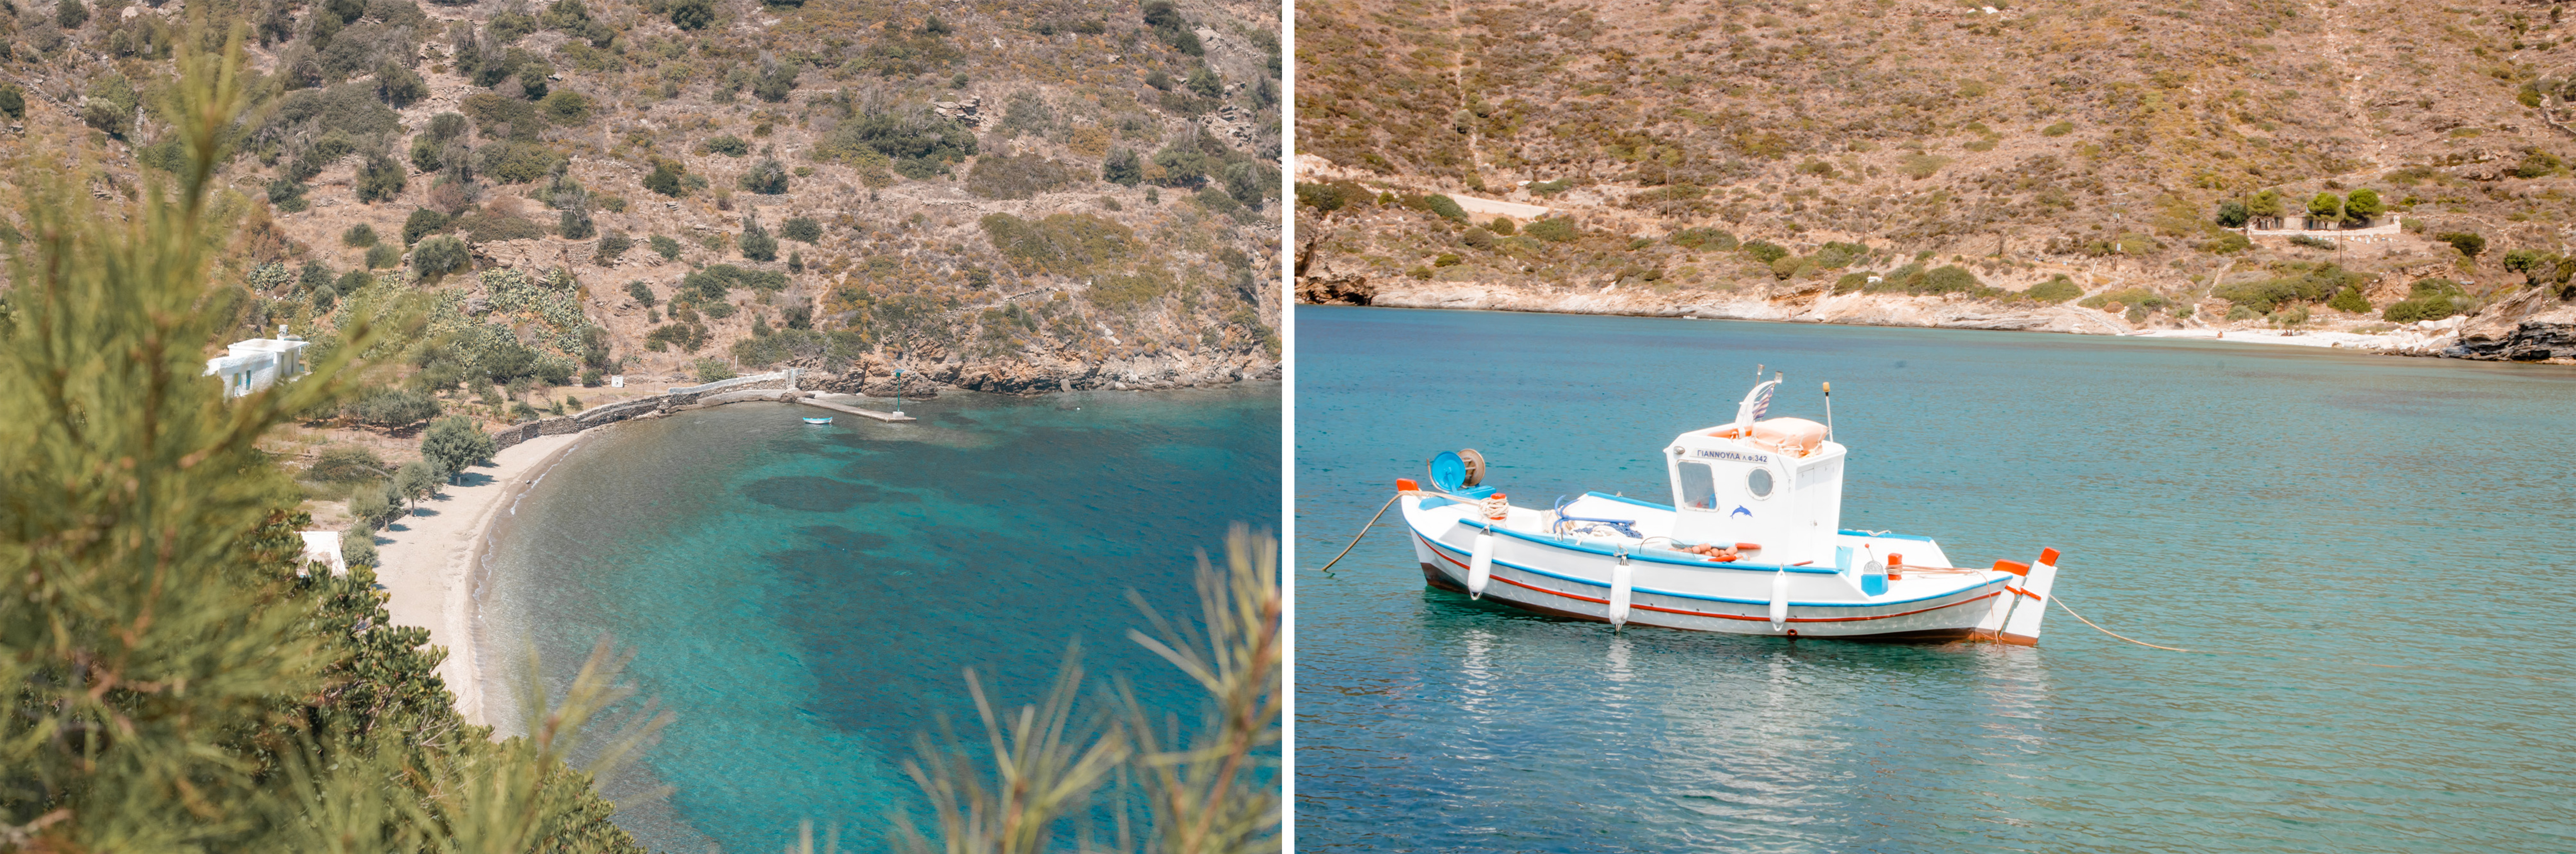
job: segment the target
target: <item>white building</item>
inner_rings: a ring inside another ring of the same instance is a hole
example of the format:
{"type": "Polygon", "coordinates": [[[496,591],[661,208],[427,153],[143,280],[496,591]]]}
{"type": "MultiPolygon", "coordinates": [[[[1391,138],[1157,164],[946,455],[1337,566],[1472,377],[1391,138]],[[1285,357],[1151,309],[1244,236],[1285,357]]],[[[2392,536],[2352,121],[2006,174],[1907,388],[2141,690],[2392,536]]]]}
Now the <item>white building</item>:
{"type": "Polygon", "coordinates": [[[229,345],[227,355],[208,360],[205,376],[219,376],[226,385],[226,397],[240,397],[269,387],[281,380],[291,380],[305,373],[301,354],[310,343],[288,333],[285,325],[280,325],[280,339],[250,339],[229,345]]]}
{"type": "Polygon", "coordinates": [[[328,567],[333,576],[347,575],[347,568],[342,551],[342,534],[338,532],[318,531],[304,531],[299,533],[304,543],[304,548],[298,574],[305,575],[304,565],[319,563],[328,567]]]}

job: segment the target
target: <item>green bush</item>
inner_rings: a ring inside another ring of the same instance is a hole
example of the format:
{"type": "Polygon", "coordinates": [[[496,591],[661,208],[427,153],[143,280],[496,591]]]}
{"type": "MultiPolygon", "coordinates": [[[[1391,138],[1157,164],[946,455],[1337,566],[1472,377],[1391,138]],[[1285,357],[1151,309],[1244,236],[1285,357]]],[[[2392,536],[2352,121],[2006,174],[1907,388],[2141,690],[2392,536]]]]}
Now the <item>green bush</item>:
{"type": "Polygon", "coordinates": [[[1149,0],[1141,6],[1142,20],[1157,38],[1181,53],[1193,56],[1204,56],[1204,48],[1195,35],[1194,29],[1169,0],[1149,0]]]}
{"type": "Polygon", "coordinates": [[[2558,173],[2565,166],[2561,159],[2545,151],[2533,148],[2526,156],[2511,172],[2515,177],[2527,179],[2546,177],[2558,173]]]}
{"type": "Polygon", "coordinates": [[[1928,272],[1921,292],[1935,294],[1962,293],[1977,293],[1986,287],[1972,272],[1955,265],[1946,265],[1928,272]]]}
{"type": "Polygon", "coordinates": [[[347,506],[347,511],[358,526],[354,529],[362,534],[380,529],[402,512],[400,506],[388,498],[386,489],[381,485],[365,484],[355,490],[347,506]]]}
{"type": "Polygon", "coordinates": [[[621,233],[612,231],[602,236],[594,251],[593,264],[597,266],[610,266],[632,248],[635,241],[621,233]]]}
{"type": "Polygon", "coordinates": [[[814,150],[818,156],[863,165],[878,157],[891,161],[895,173],[918,180],[946,173],[949,165],[979,153],[973,131],[951,120],[920,110],[876,110],[859,113],[841,121],[817,143],[814,150]]]}
{"type": "Polygon", "coordinates": [[[998,213],[985,216],[979,222],[995,249],[1012,260],[1015,267],[1025,274],[1085,275],[1104,271],[1129,261],[1135,248],[1133,231],[1121,223],[1091,214],[1060,213],[1030,221],[1008,214],[998,213]]]}
{"type": "Polygon", "coordinates": [[[626,291],[633,300],[638,304],[649,309],[657,305],[657,299],[655,293],[647,283],[641,280],[632,280],[626,286],[626,291]]]}
{"type": "Polygon", "coordinates": [[[266,188],[266,198],[272,206],[283,212],[290,213],[301,212],[309,207],[309,201],[304,198],[305,185],[291,178],[282,177],[269,182],[266,188]]]}
{"type": "Polygon", "coordinates": [[[406,185],[407,170],[397,161],[382,154],[370,154],[358,172],[355,190],[355,196],[359,201],[369,203],[391,200],[401,193],[406,185]]]}
{"type": "Polygon", "coordinates": [[[750,147],[746,141],[732,134],[725,134],[710,138],[701,143],[700,148],[702,152],[740,158],[750,153],[750,147]]]}
{"type": "Polygon", "coordinates": [[[1472,227],[1465,230],[1461,238],[1462,242],[1470,248],[1482,251],[1489,251],[1497,245],[1498,239],[1493,233],[1481,227],[1472,227]]]}
{"type": "Polygon", "coordinates": [[[1553,217],[1532,221],[1523,231],[1530,236],[1553,242],[1569,242],[1577,239],[1580,235],[1572,219],[1565,217],[1553,217]]]}
{"type": "Polygon", "coordinates": [[[558,89],[547,94],[541,103],[543,113],[552,124],[562,127],[578,127],[588,122],[594,107],[593,99],[579,92],[568,89],[558,89]]]}
{"type": "Polygon", "coordinates": [[[1674,232],[1668,239],[1675,245],[1695,251],[1732,251],[1741,245],[1737,238],[1729,232],[1712,227],[1684,229],[1674,232]]]}
{"type": "Polygon", "coordinates": [[[425,278],[433,278],[465,267],[471,258],[464,242],[453,236],[439,235],[426,238],[415,245],[412,254],[412,267],[425,278]]]}
{"type": "Polygon", "coordinates": [[[374,283],[375,277],[362,270],[350,270],[338,277],[329,289],[334,295],[343,296],[352,294],[374,283]]]}
{"type": "Polygon", "coordinates": [[[678,197],[686,193],[681,181],[684,171],[680,163],[673,161],[656,159],[653,171],[642,180],[642,185],[648,190],[669,197],[678,197]]]}
{"type": "Polygon", "coordinates": [[[2081,297],[2083,293],[2082,288],[2065,275],[2061,274],[2033,286],[2025,292],[2024,296],[2031,300],[2051,304],[2058,304],[2081,297]]]}
{"type": "Polygon", "coordinates": [[[668,6],[668,18],[675,27],[688,31],[701,30],[713,23],[715,15],[713,3],[709,0],[677,0],[668,6]]]}
{"type": "Polygon", "coordinates": [[[365,264],[370,269],[389,269],[398,266],[401,260],[401,250],[389,243],[379,243],[369,248],[365,255],[365,264]]]}
{"type": "Polygon", "coordinates": [[[2369,312],[2372,307],[2357,287],[2348,286],[2337,293],[2326,302],[2328,306],[2342,312],[2359,314],[2369,312]]]}
{"type": "Polygon", "coordinates": [[[373,452],[363,447],[347,445],[334,445],[323,448],[305,473],[308,479],[325,483],[359,483],[387,477],[393,469],[373,452]]]}
{"type": "Polygon", "coordinates": [[[378,239],[371,225],[366,223],[360,223],[349,228],[342,234],[341,241],[344,246],[355,248],[363,248],[375,246],[378,239]]]}
{"type": "Polygon", "coordinates": [[[2480,234],[2473,232],[2447,232],[2435,234],[2435,239],[2451,245],[2464,256],[2474,258],[2483,252],[2487,245],[2486,239],[2480,234]]]}
{"type": "Polygon", "coordinates": [[[459,106],[460,112],[471,118],[483,138],[517,141],[535,141],[549,125],[538,104],[489,92],[480,92],[464,97],[459,106]]]}
{"type": "Polygon", "coordinates": [[[0,82],[0,114],[12,120],[24,118],[25,113],[25,102],[23,91],[14,84],[0,82]]]}
{"type": "Polygon", "coordinates": [[[810,244],[816,243],[822,237],[822,226],[811,217],[793,217],[782,223],[779,233],[782,238],[810,244]]]}
{"type": "Polygon", "coordinates": [[[706,357],[698,360],[693,364],[698,383],[705,383],[734,378],[736,374],[725,360],[714,357],[706,357]]]}
{"type": "Polygon", "coordinates": [[[407,217],[403,230],[403,239],[406,245],[417,243],[422,237],[443,230],[451,219],[445,213],[425,208],[420,208],[415,210],[407,217]]]}
{"type": "Polygon", "coordinates": [[[2457,283],[2447,279],[2432,278],[2416,282],[2411,286],[2408,298],[2392,304],[2382,312],[2383,319],[2391,322],[2408,323],[2426,320],[2437,320],[2465,313],[2475,306],[2474,299],[2468,296],[2457,283]]]}
{"type": "Polygon", "coordinates": [[[752,92],[759,100],[770,103],[784,103],[796,87],[796,80],[802,69],[801,63],[792,60],[770,66],[752,83],[752,92]]]}
{"type": "Polygon", "coordinates": [[[646,349],[660,353],[670,346],[676,346],[684,351],[693,353],[707,342],[708,336],[705,328],[676,322],[654,328],[646,337],[646,349]]]}
{"type": "Polygon", "coordinates": [[[1102,174],[1103,181],[1133,188],[1142,181],[1143,172],[1140,157],[1132,150],[1123,148],[1111,149],[1104,162],[1102,174]]]}
{"type": "Polygon", "coordinates": [[[682,247],[676,240],[663,235],[653,235],[647,241],[651,249],[668,261],[677,259],[682,247]]]}
{"type": "Polygon", "coordinates": [[[1443,194],[1432,194],[1424,197],[1424,208],[1432,213],[1463,224],[1469,220],[1468,215],[1454,199],[1443,194]]]}
{"type": "MultiPolygon", "coordinates": [[[[1514,234],[1515,230],[1514,221],[1507,217],[1497,217],[1486,227],[1496,235],[1508,236],[1514,234]]],[[[1728,240],[1732,241],[1732,236],[1728,235],[1728,240]]]]}
{"type": "Polygon", "coordinates": [[[567,159],[563,154],[543,145],[532,143],[513,142],[500,145],[488,146],[476,151],[477,165],[485,176],[500,184],[525,184],[549,177],[567,159]]]}
{"type": "Polygon", "coordinates": [[[2201,246],[2201,250],[2214,254],[2229,254],[2250,250],[2253,246],[2251,240],[2243,234],[2231,232],[2204,242],[2201,246]]]}
{"type": "Polygon", "coordinates": [[[343,416],[357,422],[378,427],[400,427],[437,417],[440,413],[440,406],[436,400],[418,392],[395,388],[378,388],[365,393],[344,407],[343,416]]]}
{"type": "Polygon", "coordinates": [[[744,221],[744,231],[738,236],[737,243],[746,259],[765,262],[777,260],[778,241],[756,219],[747,216],[744,221]]]}
{"type": "Polygon", "coordinates": [[[738,184],[742,190],[763,195],[780,195],[786,193],[789,187],[789,176],[781,163],[774,158],[763,158],[739,177],[738,184]]]}
{"type": "Polygon", "coordinates": [[[1755,240],[1741,243],[1739,249],[1748,255],[1767,266],[1791,255],[1789,249],[1767,241],[1755,240]]]}
{"type": "Polygon", "coordinates": [[[2043,136],[2056,137],[2064,136],[2072,132],[2075,128],[2072,122],[2062,121],[2040,129],[2043,136]]]}
{"type": "Polygon", "coordinates": [[[2274,312],[2284,305],[2321,302],[2348,287],[2356,287],[2367,281],[2366,277],[2347,271],[2332,263],[2311,266],[2293,264],[2284,267],[2284,273],[2267,278],[2222,284],[2212,290],[2214,296],[2265,314],[2274,312]]]}
{"type": "Polygon", "coordinates": [[[2250,220],[2248,210],[2242,202],[2232,199],[2220,201],[2217,207],[2213,222],[2224,228],[2241,228],[2250,220]]]}

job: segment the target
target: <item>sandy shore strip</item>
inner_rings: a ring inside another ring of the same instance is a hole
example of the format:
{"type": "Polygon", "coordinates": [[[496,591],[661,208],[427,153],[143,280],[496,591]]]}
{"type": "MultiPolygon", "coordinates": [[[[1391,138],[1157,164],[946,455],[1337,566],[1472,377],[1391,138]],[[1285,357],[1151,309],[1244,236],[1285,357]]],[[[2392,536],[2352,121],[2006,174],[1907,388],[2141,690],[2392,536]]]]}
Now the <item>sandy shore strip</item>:
{"type": "Polygon", "coordinates": [[[428,628],[431,642],[449,650],[436,672],[455,696],[457,710],[467,721],[484,725],[480,675],[473,623],[478,562],[493,522],[564,453],[580,441],[582,433],[535,437],[496,453],[493,466],[468,468],[469,485],[445,487],[443,496],[421,502],[421,515],[405,515],[377,536],[392,542],[379,545],[379,580],[391,593],[386,607],[394,623],[428,628]]]}

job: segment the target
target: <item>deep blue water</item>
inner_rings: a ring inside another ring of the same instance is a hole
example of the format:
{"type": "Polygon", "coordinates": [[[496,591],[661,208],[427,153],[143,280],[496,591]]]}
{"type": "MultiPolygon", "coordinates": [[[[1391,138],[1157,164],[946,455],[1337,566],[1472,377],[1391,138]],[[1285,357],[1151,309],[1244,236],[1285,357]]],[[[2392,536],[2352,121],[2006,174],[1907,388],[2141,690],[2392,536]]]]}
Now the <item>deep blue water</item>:
{"type": "Polygon", "coordinates": [[[1299,848],[1482,851],[2576,851],[2575,663],[2564,630],[2576,600],[2576,368],[2380,357],[2288,347],[2058,335],[1540,315],[1301,307],[1298,314],[1296,812],[1299,848]],[[1759,362],[1790,377],[1772,413],[1823,418],[1818,382],[1832,381],[1836,439],[1850,446],[1844,526],[1932,535],[1962,565],[2063,549],[2057,592],[2108,629],[2198,654],[2133,647],[2052,612],[2040,647],[1906,646],[1632,630],[1523,615],[1427,588],[1394,519],[1328,573],[1317,569],[1434,452],[1474,446],[1494,465],[1486,481],[1530,504],[1589,489],[1669,496],[1656,451],[1676,433],[1730,419],[1759,362]]]}
{"type": "Polygon", "coordinates": [[[1194,551],[1219,555],[1230,523],[1278,528],[1280,386],[1262,383],[1234,389],[1154,393],[1074,393],[1027,400],[968,394],[904,402],[918,423],[886,424],[844,416],[828,427],[800,423],[816,410],[779,404],[739,404],[617,426],[588,436],[528,494],[497,539],[481,600],[487,702],[506,720],[510,660],[532,645],[558,682],[604,633],[634,654],[628,677],[678,718],[616,794],[669,785],[668,799],[629,802],[618,819],[659,851],[771,851],[793,838],[798,820],[843,828],[844,845],[870,850],[893,811],[921,812],[923,801],[899,767],[938,712],[981,739],[961,670],[971,665],[998,702],[1013,707],[1040,699],[1072,641],[1094,679],[1124,674],[1149,706],[1191,712],[1201,695],[1125,633],[1146,623],[1125,595],[1133,588],[1168,616],[1195,617],[1194,551]]]}

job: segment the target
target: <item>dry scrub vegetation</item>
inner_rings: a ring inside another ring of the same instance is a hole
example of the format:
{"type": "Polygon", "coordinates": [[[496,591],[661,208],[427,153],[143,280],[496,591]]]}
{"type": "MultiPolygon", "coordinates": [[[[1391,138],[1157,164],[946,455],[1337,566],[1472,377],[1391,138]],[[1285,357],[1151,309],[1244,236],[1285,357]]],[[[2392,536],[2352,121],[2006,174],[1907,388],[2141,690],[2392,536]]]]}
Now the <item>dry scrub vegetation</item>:
{"type": "Polygon", "coordinates": [[[1758,3],[1323,0],[1300,5],[1298,115],[1303,209],[1305,274],[1469,282],[1561,291],[1615,284],[1664,292],[1732,291],[1781,301],[1865,290],[2045,304],[2099,296],[2131,325],[2378,323],[2446,314],[2409,300],[2437,291],[2458,311],[2530,286],[2564,286],[2575,270],[2557,225],[2576,211],[2564,101],[2576,69],[2576,26],[2553,5],[2506,2],[2431,4],[2358,0],[2216,0],[1995,3],[1918,0],[1758,3]],[[1440,211],[1448,193],[1548,205],[1556,219],[1505,223],[1440,211]],[[2403,224],[2392,235],[2248,235],[2230,226],[2295,225],[2312,207],[2339,230],[2403,224]]]}

